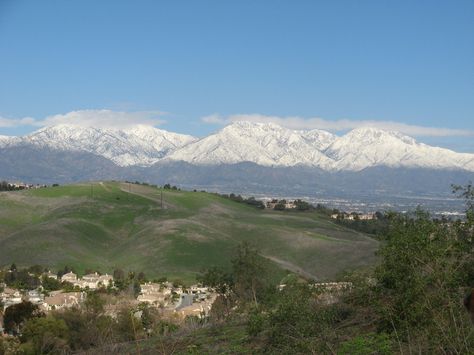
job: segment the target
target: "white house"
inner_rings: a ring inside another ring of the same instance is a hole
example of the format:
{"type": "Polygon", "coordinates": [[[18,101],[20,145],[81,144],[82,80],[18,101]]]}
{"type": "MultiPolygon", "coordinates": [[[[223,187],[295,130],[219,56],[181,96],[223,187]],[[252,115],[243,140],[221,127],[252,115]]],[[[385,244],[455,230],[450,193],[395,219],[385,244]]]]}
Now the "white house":
{"type": "Polygon", "coordinates": [[[70,272],[65,274],[61,277],[61,281],[64,282],[69,282],[74,284],[77,280],[77,275],[75,274],[76,273],[70,272]]]}

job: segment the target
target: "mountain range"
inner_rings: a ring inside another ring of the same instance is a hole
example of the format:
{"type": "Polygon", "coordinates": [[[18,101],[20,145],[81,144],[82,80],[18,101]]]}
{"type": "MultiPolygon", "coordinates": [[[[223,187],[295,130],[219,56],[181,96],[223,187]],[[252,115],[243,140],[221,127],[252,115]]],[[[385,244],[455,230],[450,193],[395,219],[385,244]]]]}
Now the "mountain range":
{"type": "Polygon", "coordinates": [[[215,133],[200,139],[192,136],[174,133],[148,126],[137,126],[127,129],[109,129],[63,125],[46,127],[23,137],[14,137],[0,136],[0,149],[30,146],[36,148],[46,148],[66,152],[87,152],[107,159],[121,167],[148,167],[159,162],[184,162],[196,165],[218,165],[248,162],[263,166],[287,167],[300,166],[313,167],[328,171],[360,171],[368,168],[382,166],[394,168],[424,168],[474,171],[474,154],[461,153],[416,142],[415,139],[394,131],[386,131],[374,128],[357,128],[340,137],[322,130],[314,130],[302,131],[292,130],[270,123],[235,122],[215,133]]]}
{"type": "Polygon", "coordinates": [[[137,126],[125,129],[109,129],[63,125],[47,127],[22,137],[0,136],[0,179],[38,183],[67,183],[90,180],[135,180],[158,184],[171,183],[187,188],[207,189],[217,191],[276,196],[297,196],[313,198],[376,199],[382,204],[393,198],[408,198],[421,203],[434,196],[452,200],[451,184],[463,184],[474,179],[474,154],[462,153],[421,143],[401,133],[368,127],[355,129],[341,136],[321,130],[293,130],[269,123],[242,122],[233,123],[210,135],[201,138],[169,132],[149,126],[137,126]]]}

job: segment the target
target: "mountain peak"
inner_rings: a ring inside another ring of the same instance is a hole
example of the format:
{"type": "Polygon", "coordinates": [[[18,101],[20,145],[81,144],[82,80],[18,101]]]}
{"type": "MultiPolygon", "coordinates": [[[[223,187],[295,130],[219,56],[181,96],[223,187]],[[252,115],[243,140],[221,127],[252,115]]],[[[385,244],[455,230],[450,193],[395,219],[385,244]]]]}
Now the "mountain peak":
{"type": "Polygon", "coordinates": [[[376,141],[382,141],[386,140],[395,139],[400,140],[408,144],[416,144],[416,140],[413,138],[403,134],[397,131],[380,129],[375,127],[362,127],[354,129],[349,132],[343,136],[350,140],[361,140],[373,142],[376,141]]]}
{"type": "Polygon", "coordinates": [[[226,129],[231,130],[235,129],[242,130],[256,129],[265,130],[285,130],[286,128],[271,122],[262,123],[262,122],[240,121],[235,121],[223,128],[226,129]]]}

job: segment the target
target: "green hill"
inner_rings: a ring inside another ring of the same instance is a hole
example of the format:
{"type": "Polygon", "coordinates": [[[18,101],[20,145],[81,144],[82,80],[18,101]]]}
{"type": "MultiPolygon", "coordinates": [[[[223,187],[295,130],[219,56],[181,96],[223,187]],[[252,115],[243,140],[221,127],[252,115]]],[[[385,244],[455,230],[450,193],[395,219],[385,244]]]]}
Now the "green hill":
{"type": "Polygon", "coordinates": [[[117,267],[127,270],[143,271],[149,276],[165,276],[192,280],[198,272],[213,265],[227,266],[237,243],[247,241],[260,250],[273,265],[320,279],[329,279],[344,271],[372,264],[375,260],[374,252],[379,244],[367,236],[334,224],[330,219],[315,212],[282,212],[261,210],[209,193],[167,190],[163,190],[163,208],[161,208],[161,190],[148,186],[111,182],[90,184],[80,184],[16,192],[0,193],[0,265],[14,262],[20,265],[42,264],[58,269],[67,264],[82,272],[86,268],[110,272],[117,267]]]}

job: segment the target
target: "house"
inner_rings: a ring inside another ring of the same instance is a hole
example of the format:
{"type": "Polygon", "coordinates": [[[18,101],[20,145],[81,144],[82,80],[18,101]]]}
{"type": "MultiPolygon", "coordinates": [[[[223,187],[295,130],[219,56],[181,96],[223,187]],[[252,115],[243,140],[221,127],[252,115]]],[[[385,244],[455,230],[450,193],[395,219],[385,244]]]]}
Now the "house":
{"type": "Polygon", "coordinates": [[[84,275],[78,284],[79,287],[83,288],[96,289],[102,286],[107,287],[111,281],[112,283],[113,281],[113,277],[107,274],[103,275],[101,275],[96,272],[95,273],[84,275]]]}
{"type": "Polygon", "coordinates": [[[68,282],[74,284],[77,280],[77,275],[75,273],[71,272],[62,275],[61,280],[63,282],[68,282]]]}
{"type": "Polygon", "coordinates": [[[177,305],[176,304],[175,310],[177,311],[183,308],[191,306],[193,304],[194,296],[191,294],[182,293],[180,296],[180,298],[177,305]]]}
{"type": "Polygon", "coordinates": [[[39,305],[43,303],[44,299],[44,295],[42,294],[40,289],[37,289],[33,290],[29,290],[26,295],[26,300],[34,304],[35,304],[39,305]]]}
{"type": "Polygon", "coordinates": [[[205,300],[198,303],[193,303],[187,306],[181,302],[179,307],[175,307],[174,313],[184,319],[188,316],[196,316],[201,319],[202,317],[208,315],[217,296],[216,294],[210,294],[209,297],[205,300]]]}
{"type": "Polygon", "coordinates": [[[5,287],[3,291],[3,292],[0,293],[0,300],[3,304],[3,308],[5,309],[10,306],[12,305],[21,303],[23,299],[21,294],[19,290],[14,289],[7,287],[5,287]]]}
{"type": "Polygon", "coordinates": [[[99,276],[98,285],[101,286],[108,287],[110,283],[112,286],[113,284],[113,276],[109,275],[106,273],[105,275],[101,275],[99,276]]]}
{"type": "Polygon", "coordinates": [[[41,307],[46,311],[56,310],[69,308],[73,307],[78,306],[85,300],[85,293],[81,292],[72,292],[64,293],[61,291],[54,291],[56,292],[51,292],[50,296],[44,297],[44,302],[41,307]]]}
{"type": "Polygon", "coordinates": [[[81,278],[77,278],[77,275],[71,272],[62,276],[61,281],[65,281],[70,283],[82,289],[86,289],[87,288],[92,289],[96,289],[102,286],[105,287],[109,286],[110,283],[113,283],[113,277],[109,274],[101,275],[97,272],[85,275],[81,278]]]}
{"type": "Polygon", "coordinates": [[[149,282],[140,285],[141,290],[140,294],[137,298],[137,302],[143,302],[151,304],[156,306],[160,305],[167,306],[171,298],[172,290],[172,286],[170,285],[149,282]]]}
{"type": "Polygon", "coordinates": [[[194,297],[194,301],[203,301],[207,299],[209,291],[207,287],[202,287],[194,285],[193,284],[190,288],[189,293],[193,295],[194,297]]]}
{"type": "Polygon", "coordinates": [[[163,287],[161,284],[157,283],[148,282],[144,284],[140,284],[141,294],[146,294],[159,293],[163,287]]]}

